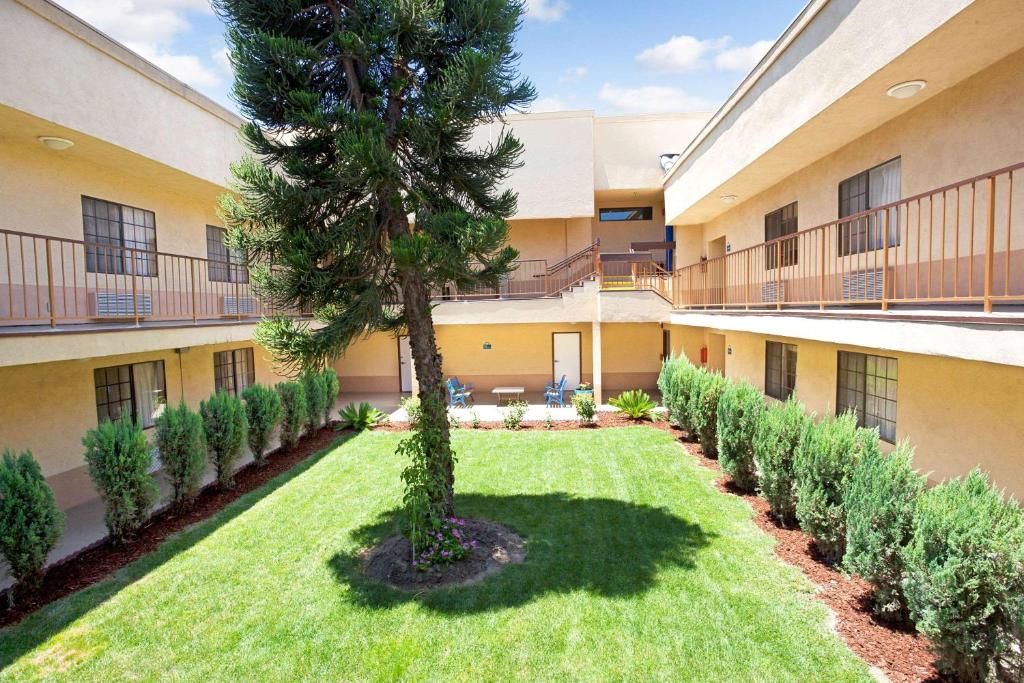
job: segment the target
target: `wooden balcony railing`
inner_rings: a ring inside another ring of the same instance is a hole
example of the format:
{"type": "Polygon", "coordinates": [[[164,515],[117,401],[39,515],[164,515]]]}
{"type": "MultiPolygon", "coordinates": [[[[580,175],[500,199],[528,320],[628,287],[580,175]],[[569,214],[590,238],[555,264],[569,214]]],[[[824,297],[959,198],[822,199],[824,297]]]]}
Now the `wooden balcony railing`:
{"type": "Polygon", "coordinates": [[[676,269],[666,279],[675,308],[742,308],[825,307],[857,305],[875,306],[885,310],[892,304],[980,304],[987,313],[998,303],[1024,302],[1024,202],[1014,200],[1014,183],[1024,163],[981,175],[719,257],[676,269]]]}
{"type": "Polygon", "coordinates": [[[245,265],[189,256],[115,246],[0,229],[0,333],[15,326],[121,322],[136,325],[149,321],[177,321],[197,323],[201,321],[249,319],[279,313],[298,315],[298,311],[279,311],[268,305],[253,293],[245,265]]]}
{"type": "Polygon", "coordinates": [[[448,286],[442,291],[434,291],[434,298],[444,300],[516,299],[537,298],[555,296],[595,275],[599,242],[595,242],[589,246],[552,265],[548,265],[547,260],[524,260],[516,262],[516,269],[503,278],[498,287],[479,287],[468,290],[459,290],[452,286],[448,286]]]}

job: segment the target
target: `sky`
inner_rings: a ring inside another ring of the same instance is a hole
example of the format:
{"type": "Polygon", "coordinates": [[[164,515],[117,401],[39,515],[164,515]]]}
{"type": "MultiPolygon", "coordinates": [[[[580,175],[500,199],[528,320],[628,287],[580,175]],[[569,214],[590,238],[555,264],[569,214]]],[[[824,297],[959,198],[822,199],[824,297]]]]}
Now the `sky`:
{"type": "MultiPolygon", "coordinates": [[[[521,70],[537,87],[538,98],[531,107],[534,112],[592,108],[600,115],[674,111],[713,111],[723,102],[806,3],[802,0],[527,0],[527,15],[516,43],[522,55],[521,70]]],[[[206,0],[56,0],[62,6],[199,91],[233,110],[238,109],[228,96],[232,77],[223,36],[223,27],[206,0]]]]}

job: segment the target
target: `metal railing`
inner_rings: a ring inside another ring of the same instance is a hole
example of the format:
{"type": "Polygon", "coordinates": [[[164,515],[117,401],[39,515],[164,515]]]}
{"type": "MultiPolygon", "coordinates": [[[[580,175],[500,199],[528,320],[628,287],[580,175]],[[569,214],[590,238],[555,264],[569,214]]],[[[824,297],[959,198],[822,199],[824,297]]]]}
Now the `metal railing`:
{"type": "Polygon", "coordinates": [[[0,229],[0,333],[11,326],[74,324],[97,322],[120,322],[137,325],[146,321],[175,321],[190,322],[258,318],[264,315],[300,313],[274,309],[253,293],[246,267],[237,263],[12,231],[0,229]]]}
{"type": "Polygon", "coordinates": [[[516,269],[501,278],[498,287],[476,287],[469,290],[460,290],[452,285],[433,292],[434,298],[444,300],[519,299],[552,297],[563,292],[595,275],[599,242],[595,242],[589,246],[550,266],[544,259],[516,261],[516,269]]]}
{"type": "Polygon", "coordinates": [[[988,313],[996,303],[1024,302],[1024,208],[1013,197],[1015,178],[1024,166],[1023,162],[722,256],[676,269],[666,279],[675,308],[781,308],[785,306],[816,307],[863,305],[887,309],[891,304],[978,303],[988,313]]]}

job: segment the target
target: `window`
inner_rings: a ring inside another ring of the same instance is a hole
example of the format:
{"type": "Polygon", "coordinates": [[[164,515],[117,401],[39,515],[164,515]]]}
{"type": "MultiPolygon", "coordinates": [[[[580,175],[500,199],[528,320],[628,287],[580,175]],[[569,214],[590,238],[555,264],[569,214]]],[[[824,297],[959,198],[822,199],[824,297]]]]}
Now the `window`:
{"type": "Polygon", "coordinates": [[[838,415],[850,409],[856,410],[859,425],[870,428],[877,427],[883,440],[894,444],[896,435],[897,384],[897,359],[893,358],[841,351],[838,355],[838,384],[836,408],[838,415]]]}
{"type": "Polygon", "coordinates": [[[223,390],[232,395],[239,395],[248,386],[255,383],[255,373],[253,357],[253,349],[251,347],[242,349],[214,352],[215,391],[223,390]]]}
{"type": "Polygon", "coordinates": [[[795,389],[797,361],[797,345],[768,341],[766,345],[765,376],[765,393],[770,396],[783,401],[787,400],[793,393],[795,389]]]}
{"type": "Polygon", "coordinates": [[[157,276],[155,213],[149,211],[83,196],[82,200],[84,233],[84,241],[86,245],[86,266],[88,273],[131,274],[147,276],[157,276]]]}
{"type": "MultiPolygon", "coordinates": [[[[797,232],[797,201],[783,207],[765,215],[765,241],[768,242],[797,232]]],[[[798,242],[796,238],[766,245],[765,256],[765,268],[769,269],[788,266],[797,264],[798,242]],[[781,245],[781,253],[777,252],[781,245]]]]}
{"type": "Polygon", "coordinates": [[[243,256],[238,250],[230,248],[225,244],[226,230],[218,227],[207,225],[206,229],[208,262],[208,277],[211,282],[229,282],[248,283],[248,271],[243,256]]]}
{"type": "MultiPolygon", "coordinates": [[[[901,161],[899,157],[856,175],[839,183],[839,219],[898,201],[901,194],[900,185],[901,161]]],[[[881,211],[851,221],[839,223],[839,255],[844,256],[878,249],[884,246],[884,228],[881,211]]],[[[889,210],[889,247],[900,244],[899,214],[895,207],[889,210]]]]}
{"type": "Polygon", "coordinates": [[[653,219],[653,207],[646,207],[606,208],[599,209],[599,220],[603,222],[608,221],[618,222],[619,221],[648,221],[653,219]]]}
{"type": "Polygon", "coordinates": [[[114,421],[127,411],[135,420],[141,421],[143,428],[153,427],[156,417],[160,415],[166,402],[164,365],[163,361],[148,362],[94,369],[94,378],[98,421],[102,422],[107,419],[114,421]]]}

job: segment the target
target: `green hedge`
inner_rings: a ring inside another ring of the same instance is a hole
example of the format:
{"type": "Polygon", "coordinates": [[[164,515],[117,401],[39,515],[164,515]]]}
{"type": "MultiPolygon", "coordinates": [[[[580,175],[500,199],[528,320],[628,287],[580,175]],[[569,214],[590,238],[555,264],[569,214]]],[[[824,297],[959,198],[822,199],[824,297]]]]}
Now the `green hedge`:
{"type": "Polygon", "coordinates": [[[48,554],[55,545],[63,529],[65,518],[57,506],[52,491],[46,482],[39,465],[28,451],[18,454],[9,449],[5,449],[0,464],[0,553],[9,566],[11,575],[17,582],[30,586],[37,585],[42,576],[48,554]]]}
{"type": "Polygon", "coordinates": [[[907,575],[903,583],[911,615],[919,631],[928,636],[939,658],[940,669],[964,681],[995,680],[999,659],[1016,657],[1021,666],[1020,639],[1024,623],[1024,513],[1015,501],[1007,501],[989,482],[986,476],[976,469],[965,478],[948,481],[924,492],[918,499],[914,511],[911,539],[903,554],[907,575]]]}
{"type": "Polygon", "coordinates": [[[772,403],[759,416],[753,439],[754,456],[757,467],[757,491],[768,501],[772,515],[784,526],[795,524],[797,499],[795,465],[796,452],[805,426],[812,418],[807,415],[804,406],[792,397],[782,404],[772,403]]]}
{"type": "Polygon", "coordinates": [[[155,419],[156,443],[159,453],[162,470],[169,480],[172,488],[172,504],[179,508],[188,507],[198,493],[206,462],[206,444],[202,417],[188,408],[182,399],[177,407],[166,406],[161,415],[155,419]]]}
{"type": "Polygon", "coordinates": [[[121,544],[146,521],[151,507],[157,498],[158,490],[155,480],[149,473],[151,462],[151,450],[140,424],[134,421],[129,413],[125,411],[117,421],[104,420],[96,429],[88,430],[83,439],[86,460],[90,476],[105,505],[105,522],[111,538],[115,544],[121,544]]]}
{"type": "Polygon", "coordinates": [[[299,381],[288,381],[277,384],[275,388],[281,398],[282,414],[280,437],[280,441],[283,448],[288,449],[293,448],[298,442],[302,429],[306,422],[307,408],[307,402],[304,387],[299,381]]]}
{"type": "Polygon", "coordinates": [[[241,456],[242,448],[246,441],[247,425],[245,410],[240,399],[221,390],[199,405],[202,417],[210,461],[216,471],[217,483],[224,488],[233,488],[235,464],[241,456]]]}
{"type": "Polygon", "coordinates": [[[719,373],[701,371],[690,381],[686,419],[688,424],[696,435],[706,456],[713,458],[717,457],[717,447],[718,443],[717,430],[718,421],[717,417],[719,400],[730,382],[719,373]]]}
{"type": "Polygon", "coordinates": [[[856,414],[849,412],[837,417],[828,416],[818,423],[808,422],[805,426],[796,452],[795,465],[797,496],[796,514],[802,529],[814,537],[818,550],[827,561],[837,564],[843,560],[846,544],[846,499],[854,471],[866,454],[879,451],[878,431],[858,428],[856,414]]]}
{"type": "Polygon", "coordinates": [[[753,442],[760,417],[765,410],[764,395],[748,382],[727,384],[719,399],[717,415],[718,457],[724,471],[728,474],[735,485],[743,491],[751,492],[755,490],[757,482],[753,442]]]}
{"type": "Polygon", "coordinates": [[[918,498],[924,489],[926,478],[914,470],[912,464],[913,449],[906,443],[901,443],[890,455],[883,455],[877,449],[866,453],[853,475],[846,498],[847,516],[847,548],[844,562],[848,570],[861,576],[874,586],[873,603],[875,613],[884,620],[899,621],[906,617],[906,605],[902,590],[904,575],[903,552],[911,539],[914,513],[918,498]]]}
{"type": "Polygon", "coordinates": [[[273,389],[259,384],[247,386],[242,394],[248,426],[247,439],[250,450],[257,465],[263,465],[266,461],[266,454],[273,431],[281,421],[283,416],[282,402],[279,393],[273,389]]]}

